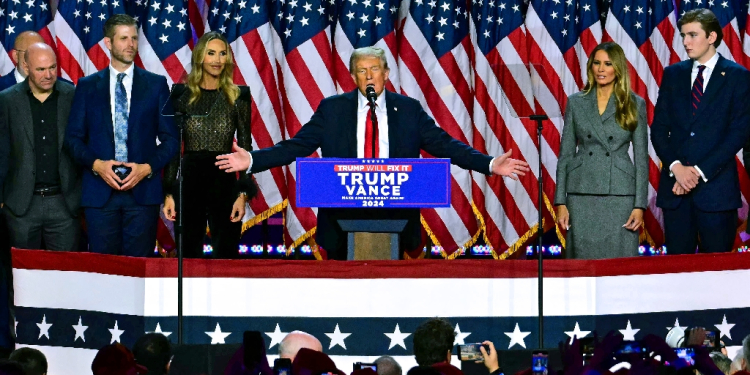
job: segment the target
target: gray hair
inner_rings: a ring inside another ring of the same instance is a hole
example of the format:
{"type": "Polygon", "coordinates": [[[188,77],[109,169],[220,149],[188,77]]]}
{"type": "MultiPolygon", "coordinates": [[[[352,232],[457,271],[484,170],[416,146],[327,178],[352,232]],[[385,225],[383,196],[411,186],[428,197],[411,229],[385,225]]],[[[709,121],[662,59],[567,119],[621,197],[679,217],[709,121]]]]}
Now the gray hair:
{"type": "Polygon", "coordinates": [[[361,59],[369,57],[379,58],[384,69],[389,70],[388,64],[384,50],[378,47],[364,47],[355,49],[352,53],[349,63],[349,68],[350,74],[355,74],[355,66],[357,62],[361,59]]]}
{"type": "Polygon", "coordinates": [[[402,375],[402,368],[395,359],[387,355],[385,355],[378,358],[374,361],[377,367],[377,375],[402,375]]]}
{"type": "Polygon", "coordinates": [[[718,369],[722,371],[722,373],[726,374],[730,374],[731,368],[732,360],[727,357],[727,356],[720,352],[711,352],[710,357],[718,369]]]}

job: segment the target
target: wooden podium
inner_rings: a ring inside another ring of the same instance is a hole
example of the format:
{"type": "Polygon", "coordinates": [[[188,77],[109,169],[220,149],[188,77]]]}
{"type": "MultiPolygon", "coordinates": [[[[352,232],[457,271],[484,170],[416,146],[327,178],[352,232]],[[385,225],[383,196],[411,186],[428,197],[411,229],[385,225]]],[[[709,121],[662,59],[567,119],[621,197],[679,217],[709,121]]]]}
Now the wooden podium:
{"type": "Polygon", "coordinates": [[[399,253],[400,234],[404,229],[408,220],[337,220],[343,231],[347,233],[347,260],[399,260],[399,253]]]}

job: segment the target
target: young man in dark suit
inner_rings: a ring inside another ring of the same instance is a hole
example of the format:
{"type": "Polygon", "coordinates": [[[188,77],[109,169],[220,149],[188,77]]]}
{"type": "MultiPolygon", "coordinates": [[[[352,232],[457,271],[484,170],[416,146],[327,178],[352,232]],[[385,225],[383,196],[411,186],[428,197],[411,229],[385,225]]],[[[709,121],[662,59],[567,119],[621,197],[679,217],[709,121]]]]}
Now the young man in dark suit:
{"type": "Polygon", "coordinates": [[[657,205],[662,208],[665,226],[666,245],[669,254],[694,254],[700,237],[700,250],[707,252],[731,252],[737,224],[737,210],[741,205],[738,174],[734,158],[750,135],[750,107],[746,101],[750,92],[750,73],[743,67],[722,57],[716,50],[724,36],[717,17],[709,9],[695,9],[684,14],[678,22],[684,46],[690,59],[665,68],[651,128],[651,138],[653,146],[662,163],[661,177],[657,197],[657,205]]]}
{"type": "MultiPolygon", "coordinates": [[[[487,174],[497,174],[514,178],[528,170],[526,163],[509,158],[510,152],[495,158],[483,154],[454,138],[437,126],[416,100],[384,90],[389,73],[384,50],[373,47],[365,47],[354,51],[350,60],[350,73],[359,89],[324,99],[308,123],[304,125],[294,137],[269,148],[250,152],[236,146],[234,154],[219,155],[217,165],[228,172],[246,170],[250,173],[256,173],[275,167],[289,164],[299,157],[309,156],[319,147],[323,157],[354,158],[419,158],[421,148],[436,157],[450,158],[452,163],[464,168],[487,174]],[[368,122],[368,102],[366,92],[368,86],[372,86],[377,96],[376,102],[377,132],[371,131],[372,127],[368,122]],[[373,136],[377,147],[373,155],[371,144],[373,136]]],[[[417,248],[420,241],[419,222],[419,209],[341,209],[319,208],[317,219],[317,243],[327,251],[329,259],[346,259],[346,236],[339,227],[337,219],[407,219],[407,225],[403,232],[401,247],[408,250],[417,248]]]]}
{"type": "Polygon", "coordinates": [[[133,61],[138,51],[138,34],[135,20],[127,14],[111,15],[104,25],[104,41],[111,54],[111,65],[97,73],[79,80],[67,131],[65,143],[76,161],[84,167],[82,205],[85,210],[91,252],[145,257],[152,253],[155,245],[159,206],[163,199],[161,180],[161,170],[178,151],[178,132],[171,118],[161,114],[171,111],[167,82],[165,78],[134,66],[133,61]]]}

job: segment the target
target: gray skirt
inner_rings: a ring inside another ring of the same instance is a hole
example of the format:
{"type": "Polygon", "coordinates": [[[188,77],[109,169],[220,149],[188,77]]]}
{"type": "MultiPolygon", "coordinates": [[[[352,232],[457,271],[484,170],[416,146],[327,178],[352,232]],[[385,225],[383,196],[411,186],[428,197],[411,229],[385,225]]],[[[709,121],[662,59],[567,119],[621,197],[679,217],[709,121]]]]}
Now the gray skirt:
{"type": "Polygon", "coordinates": [[[570,217],[570,229],[567,233],[566,240],[567,259],[601,259],[638,256],[639,231],[631,231],[622,227],[627,221],[634,207],[634,196],[588,195],[568,194],[566,204],[570,217]]]}

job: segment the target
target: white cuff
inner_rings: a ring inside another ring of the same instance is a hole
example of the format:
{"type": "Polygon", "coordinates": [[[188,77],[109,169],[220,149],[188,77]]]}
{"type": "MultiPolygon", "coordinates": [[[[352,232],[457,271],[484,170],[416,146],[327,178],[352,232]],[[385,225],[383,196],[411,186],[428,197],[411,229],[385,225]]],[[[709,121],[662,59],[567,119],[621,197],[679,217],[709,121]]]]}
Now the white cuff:
{"type": "Polygon", "coordinates": [[[497,160],[497,157],[493,157],[495,158],[491,159],[489,166],[489,171],[490,173],[488,174],[493,175],[493,164],[495,160],[496,158],[497,160]]]}
{"type": "Polygon", "coordinates": [[[693,168],[695,168],[699,173],[704,182],[708,182],[708,181],[704,174],[701,170],[697,165],[694,165],[693,168]]]}
{"type": "Polygon", "coordinates": [[[253,160],[252,155],[248,150],[248,154],[250,159],[249,166],[246,172],[247,175],[251,175],[251,171],[253,163],[253,160]]]}
{"type": "Polygon", "coordinates": [[[674,177],[674,172],[673,174],[672,169],[676,164],[680,164],[681,166],[681,162],[679,160],[675,160],[674,162],[670,164],[669,168],[670,174],[669,172],[669,177],[674,177]]]}

